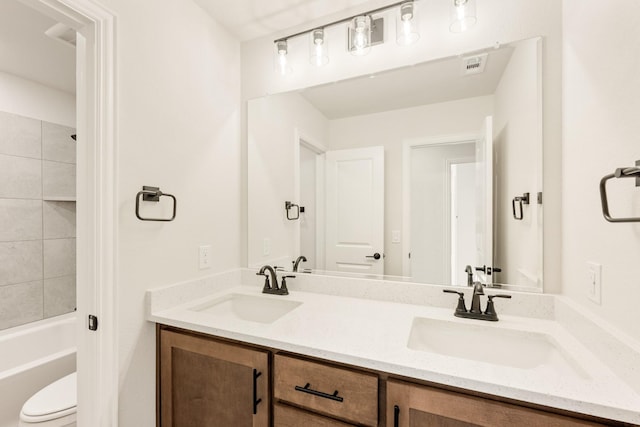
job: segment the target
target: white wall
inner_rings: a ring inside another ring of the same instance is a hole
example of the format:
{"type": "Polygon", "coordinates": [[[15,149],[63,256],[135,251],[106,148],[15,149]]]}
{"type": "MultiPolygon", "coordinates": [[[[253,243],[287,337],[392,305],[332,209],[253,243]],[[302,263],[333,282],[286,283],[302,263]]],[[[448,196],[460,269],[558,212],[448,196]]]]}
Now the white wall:
{"type": "Polygon", "coordinates": [[[41,84],[11,74],[0,72],[0,111],[6,112],[72,127],[76,127],[76,118],[75,95],[45,86],[41,84]]]}
{"type": "Polygon", "coordinates": [[[540,118],[539,92],[540,88],[539,73],[539,42],[536,38],[519,43],[514,52],[503,74],[495,93],[494,138],[494,151],[496,158],[494,163],[495,191],[494,223],[496,240],[494,246],[495,265],[503,270],[498,276],[500,282],[530,287],[539,287],[542,279],[541,251],[539,245],[542,238],[542,207],[537,202],[537,193],[542,190],[540,177],[542,148],[539,142],[542,137],[542,125],[540,118]],[[520,222],[512,217],[512,200],[517,196],[521,196],[526,192],[530,193],[530,205],[523,205],[523,218],[520,222]]]}
{"type": "Polygon", "coordinates": [[[448,135],[479,133],[484,117],[493,114],[493,96],[486,96],[462,100],[391,111],[342,119],[330,120],[329,125],[329,148],[333,150],[374,146],[384,146],[385,158],[385,275],[402,275],[402,245],[392,243],[392,230],[402,230],[402,181],[403,143],[411,141],[426,141],[430,138],[448,135]]]}
{"type": "MultiPolygon", "coordinates": [[[[563,40],[563,240],[564,250],[563,273],[563,292],[639,340],[640,328],[638,320],[638,304],[640,300],[639,270],[640,250],[640,224],[614,224],[606,222],[602,216],[598,191],[599,179],[619,167],[632,166],[640,157],[640,78],[637,53],[640,49],[640,2],[633,0],[564,0],[563,40]],[[594,304],[585,297],[587,287],[586,262],[602,263],[602,305],[594,304]]],[[[610,209],[615,216],[640,216],[640,188],[634,187],[632,179],[610,182],[610,209]]]]}
{"type": "Polygon", "coordinates": [[[119,309],[118,332],[120,381],[119,422],[121,426],[155,427],[155,325],[145,320],[145,290],[240,267],[240,45],[235,39],[192,1],[178,0],[149,1],[100,0],[117,15],[117,84],[119,196],[118,271],[117,305],[119,309]],[[171,223],[144,222],[137,220],[134,214],[135,195],[143,185],[154,185],[178,197],[177,219],[171,223]],[[212,244],[213,267],[209,270],[198,270],[198,246],[202,244],[212,244]]]}
{"type": "MultiPolygon", "coordinates": [[[[478,4],[478,24],[468,32],[455,34],[449,32],[449,3],[445,1],[421,3],[421,40],[415,45],[401,49],[392,41],[373,48],[371,53],[365,57],[354,57],[345,52],[344,45],[344,27],[334,27],[328,34],[331,50],[330,64],[320,69],[314,69],[308,65],[307,52],[307,39],[303,37],[292,40],[290,51],[299,53],[293,60],[294,74],[284,77],[274,74],[273,57],[273,39],[322,24],[345,15],[335,16],[309,23],[305,26],[247,42],[242,44],[242,85],[243,101],[270,93],[276,93],[412,64],[492,46],[497,42],[503,43],[544,35],[543,59],[544,115],[544,156],[546,193],[544,209],[545,225],[544,271],[546,290],[550,292],[559,291],[561,248],[557,238],[560,234],[560,204],[561,126],[561,44],[562,2],[555,0],[541,0],[533,2],[529,0],[484,0],[478,4]]],[[[351,11],[355,14],[391,1],[373,1],[351,11]]]]}
{"type": "Polygon", "coordinates": [[[299,142],[295,140],[297,130],[299,136],[308,142],[319,145],[326,145],[328,130],[328,120],[297,92],[251,100],[248,107],[249,124],[248,135],[248,265],[254,267],[275,263],[281,266],[290,267],[290,261],[299,255],[296,242],[296,228],[300,225],[298,221],[286,220],[284,205],[285,201],[290,201],[296,204],[300,203],[295,186],[295,165],[299,164],[299,149],[295,148],[299,142]],[[265,255],[263,251],[264,239],[268,239],[270,243],[270,253],[265,255]]]}

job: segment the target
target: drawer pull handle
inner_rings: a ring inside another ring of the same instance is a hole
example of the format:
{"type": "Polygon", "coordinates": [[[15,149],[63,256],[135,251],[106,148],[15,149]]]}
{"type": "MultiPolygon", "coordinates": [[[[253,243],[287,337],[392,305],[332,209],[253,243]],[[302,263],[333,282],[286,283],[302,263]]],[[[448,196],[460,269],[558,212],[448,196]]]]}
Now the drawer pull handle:
{"type": "Polygon", "coordinates": [[[253,414],[256,415],[257,413],[257,408],[258,404],[263,400],[261,398],[257,398],[257,379],[263,374],[255,369],[253,369],[253,414]]]}
{"type": "Polygon", "coordinates": [[[316,396],[332,400],[339,402],[343,402],[343,397],[339,397],[338,394],[339,393],[336,389],[333,394],[330,394],[311,389],[309,388],[311,383],[306,383],[305,387],[295,386],[295,390],[306,393],[316,396]]]}

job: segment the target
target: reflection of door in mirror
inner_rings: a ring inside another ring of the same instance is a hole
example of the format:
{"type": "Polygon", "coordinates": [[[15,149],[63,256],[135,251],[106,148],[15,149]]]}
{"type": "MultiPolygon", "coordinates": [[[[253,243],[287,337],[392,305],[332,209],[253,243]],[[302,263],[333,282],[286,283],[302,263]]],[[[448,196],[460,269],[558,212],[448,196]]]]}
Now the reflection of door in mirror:
{"type": "Polygon", "coordinates": [[[372,274],[384,274],[383,250],[384,246],[384,148],[380,146],[355,149],[328,151],[326,157],[326,269],[333,271],[372,274]]]}

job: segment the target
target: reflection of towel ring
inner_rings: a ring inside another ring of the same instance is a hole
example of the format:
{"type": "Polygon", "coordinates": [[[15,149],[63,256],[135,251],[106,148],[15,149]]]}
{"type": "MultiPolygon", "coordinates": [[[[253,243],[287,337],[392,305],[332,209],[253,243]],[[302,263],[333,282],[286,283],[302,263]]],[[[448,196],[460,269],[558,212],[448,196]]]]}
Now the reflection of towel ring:
{"type": "Polygon", "coordinates": [[[530,202],[530,193],[527,192],[520,196],[515,197],[512,201],[512,207],[513,215],[514,219],[519,220],[523,220],[523,204],[527,206],[530,202]],[[517,211],[516,206],[517,202],[519,206],[519,214],[517,211]]]}
{"type": "Polygon", "coordinates": [[[640,188],[640,161],[636,161],[636,167],[623,168],[619,168],[613,173],[603,177],[600,182],[600,192],[602,209],[603,215],[607,221],[614,223],[619,223],[640,222],[640,217],[630,218],[612,218],[609,212],[608,200],[606,190],[606,182],[611,179],[616,178],[629,178],[636,177],[636,186],[640,188]]]}
{"type": "Polygon", "coordinates": [[[299,205],[293,203],[289,201],[285,201],[285,204],[286,216],[288,220],[298,220],[300,217],[300,213],[301,209],[300,209],[299,205]],[[295,215],[294,217],[290,217],[289,212],[292,208],[296,209],[295,215]]]}

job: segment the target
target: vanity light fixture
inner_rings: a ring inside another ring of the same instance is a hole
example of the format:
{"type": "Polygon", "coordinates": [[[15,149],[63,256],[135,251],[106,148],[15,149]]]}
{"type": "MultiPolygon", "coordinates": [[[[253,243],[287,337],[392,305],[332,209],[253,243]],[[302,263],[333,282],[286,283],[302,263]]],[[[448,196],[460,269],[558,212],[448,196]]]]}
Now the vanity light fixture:
{"type": "Polygon", "coordinates": [[[310,41],[309,50],[309,60],[311,64],[320,67],[327,64],[329,62],[328,43],[326,39],[324,28],[319,28],[311,31],[309,41],[310,41]]]}
{"type": "Polygon", "coordinates": [[[367,54],[371,49],[371,36],[372,32],[371,23],[371,17],[367,15],[364,15],[353,18],[348,28],[348,43],[349,41],[348,49],[352,55],[359,56],[367,54]]]}
{"type": "MultiPolygon", "coordinates": [[[[341,19],[318,27],[293,34],[274,40],[275,52],[275,67],[278,73],[284,75],[292,71],[288,58],[288,40],[303,35],[309,34],[309,61],[312,65],[323,66],[329,62],[327,35],[327,28],[348,22],[347,35],[347,51],[356,56],[362,56],[369,52],[374,45],[384,43],[384,17],[376,18],[372,16],[395,8],[399,9],[397,20],[396,39],[399,45],[409,45],[415,43],[420,37],[416,12],[415,0],[404,0],[398,2],[346,18],[341,19]]],[[[459,1],[476,1],[474,0],[455,0],[459,1]]]]}
{"type": "Polygon", "coordinates": [[[476,0],[449,0],[452,1],[451,10],[450,31],[456,33],[463,32],[475,25],[477,21],[476,12],[476,0]]]}
{"type": "Polygon", "coordinates": [[[418,25],[418,20],[416,14],[416,5],[414,1],[407,1],[400,5],[396,21],[396,40],[399,45],[406,46],[413,44],[419,40],[420,36],[418,25]]]}
{"type": "Polygon", "coordinates": [[[279,74],[284,75],[291,73],[292,69],[288,57],[288,41],[285,39],[276,41],[274,45],[275,47],[275,66],[276,70],[279,74]]]}

